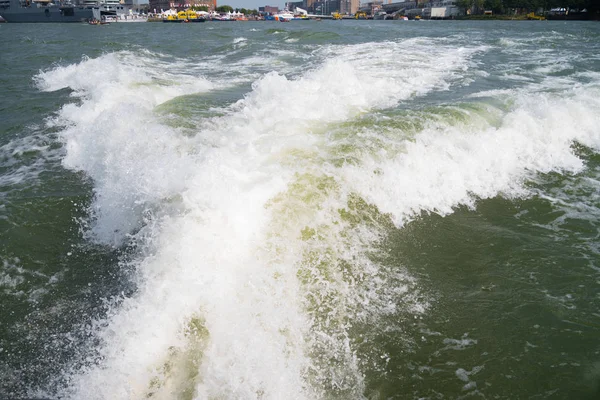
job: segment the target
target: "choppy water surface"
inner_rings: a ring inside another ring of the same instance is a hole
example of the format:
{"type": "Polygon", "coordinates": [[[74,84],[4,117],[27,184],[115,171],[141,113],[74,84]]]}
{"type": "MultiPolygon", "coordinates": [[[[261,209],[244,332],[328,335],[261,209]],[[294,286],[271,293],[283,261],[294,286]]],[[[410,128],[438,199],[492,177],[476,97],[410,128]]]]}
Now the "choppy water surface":
{"type": "Polygon", "coordinates": [[[40,397],[56,399],[445,399],[596,399],[600,392],[600,24],[563,22],[482,22],[312,21],[295,23],[115,24],[100,27],[75,24],[6,24],[1,26],[0,169],[0,394],[4,397],[40,397]]]}

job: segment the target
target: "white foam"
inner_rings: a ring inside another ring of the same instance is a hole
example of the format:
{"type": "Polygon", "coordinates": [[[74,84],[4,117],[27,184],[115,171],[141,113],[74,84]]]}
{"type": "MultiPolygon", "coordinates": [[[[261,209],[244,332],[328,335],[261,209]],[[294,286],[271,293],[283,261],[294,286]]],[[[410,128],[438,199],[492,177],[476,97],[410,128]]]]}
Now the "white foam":
{"type": "Polygon", "coordinates": [[[71,373],[66,397],[95,399],[152,397],[169,398],[174,390],[190,389],[200,398],[320,398],[329,389],[360,399],[364,390],[363,363],[358,358],[349,333],[353,323],[376,326],[377,316],[424,312],[428,301],[418,300],[418,284],[401,269],[376,264],[367,255],[376,249],[385,227],[347,222],[339,215],[357,195],[391,216],[398,227],[423,211],[448,214],[459,204],[473,205],[477,198],[526,195],[523,180],[535,173],[555,170],[578,171],[584,166],[569,148],[574,139],[598,149],[597,117],[588,108],[598,109],[598,96],[583,88],[569,99],[542,95],[519,97],[512,111],[502,117],[500,127],[459,125],[433,121],[410,140],[405,131],[374,152],[357,152],[355,165],[334,166],[330,152],[337,138],[323,133],[324,127],[354,119],[377,108],[389,107],[434,90],[444,90],[468,68],[471,55],[481,50],[434,46],[427,39],[374,45],[374,53],[360,46],[325,47],[316,55],[328,60],[290,78],[273,71],[254,82],[251,93],[228,109],[228,114],[203,121],[193,136],[164,123],[152,111],[155,106],[171,98],[213,88],[209,81],[184,74],[164,85],[155,84],[160,67],[147,60],[107,55],[101,61],[117,68],[116,76],[96,71],[101,63],[93,60],[39,74],[40,86],[52,90],[70,86],[81,99],[81,104],[63,107],[55,123],[65,127],[61,134],[67,148],[66,167],[85,171],[95,182],[93,238],[106,244],[121,245],[126,238],[140,245],[140,256],[135,262],[138,292],[115,309],[92,331],[102,343],[97,350],[101,362],[71,373]],[[185,330],[196,315],[207,333],[194,339],[185,330]],[[97,85],[87,80],[91,77],[107,78],[97,85]],[[405,85],[404,76],[414,77],[413,85],[405,85]]]}
{"type": "MultiPolygon", "coordinates": [[[[82,103],[64,106],[53,123],[66,128],[60,133],[68,151],[63,163],[68,167],[84,171],[95,180],[92,237],[105,244],[120,245],[127,236],[143,245],[140,260],[136,261],[138,293],[112,310],[106,321],[98,321],[95,334],[102,344],[98,349],[102,366],[90,365],[82,371],[71,371],[71,386],[64,395],[89,398],[120,398],[141,397],[152,391],[156,397],[167,396],[172,387],[191,386],[200,398],[217,396],[248,398],[316,398],[328,386],[358,394],[362,389],[361,365],[349,343],[350,324],[329,325],[354,316],[357,323],[371,321],[377,313],[395,313],[397,302],[405,299],[407,312],[420,312],[427,306],[414,299],[414,281],[399,270],[388,275],[364,254],[378,239],[380,234],[356,226],[350,242],[341,241],[338,209],[346,204],[348,191],[325,193],[318,203],[299,204],[293,194],[268,207],[271,201],[289,190],[288,185],[314,166],[320,137],[312,135],[312,130],[330,122],[343,121],[375,107],[389,106],[427,88],[414,89],[363,82],[357,74],[361,60],[333,59],[294,80],[271,72],[255,83],[250,94],[232,107],[230,115],[206,121],[205,129],[190,137],[163,123],[151,112],[158,104],[174,97],[212,88],[208,81],[184,75],[166,85],[156,77],[161,67],[148,58],[127,54],[110,54],[39,74],[39,86],[48,91],[70,86],[82,103]],[[198,378],[183,383],[160,368],[190,355],[197,367],[185,366],[182,376],[197,368],[198,378]],[[199,315],[208,334],[195,348],[185,329],[193,315],[199,315]],[[321,240],[299,241],[300,229],[316,222],[324,231],[321,240]],[[307,290],[319,306],[332,308],[326,317],[304,313],[307,290]],[[327,280],[319,264],[305,263],[309,253],[326,262],[333,275],[327,280]],[[361,277],[359,282],[336,271],[343,260],[354,265],[352,274],[361,277]],[[309,360],[310,348],[322,350],[321,361],[309,360]],[[298,282],[298,268],[306,270],[306,282],[298,282]],[[330,366],[330,355],[344,361],[330,366]],[[397,285],[386,285],[387,279],[394,279],[397,285]]],[[[317,192],[321,171],[316,170],[316,182],[304,181],[307,193],[317,192]]],[[[429,88],[445,80],[442,68],[430,78],[429,88]]]]}
{"type": "Polygon", "coordinates": [[[471,390],[476,389],[477,383],[470,378],[475,375],[485,368],[482,366],[475,366],[469,371],[462,368],[458,368],[455,372],[456,377],[466,384],[462,388],[463,391],[471,390]]]}
{"type": "Polygon", "coordinates": [[[36,79],[43,90],[57,90],[68,86],[83,100],[80,104],[69,104],[63,107],[53,124],[66,127],[60,134],[66,145],[67,154],[63,161],[65,167],[85,171],[94,180],[96,193],[94,235],[100,241],[116,245],[120,243],[127,233],[139,226],[139,219],[145,204],[180,193],[183,181],[190,167],[185,155],[177,150],[184,140],[173,131],[161,126],[152,113],[155,106],[177,96],[209,90],[213,86],[204,79],[187,76],[175,76],[162,73],[160,64],[147,57],[138,57],[126,52],[105,55],[96,59],[86,59],[79,64],[56,68],[39,74],[36,79]],[[172,157],[163,157],[163,153],[170,153],[172,157]]]}
{"type": "Polygon", "coordinates": [[[51,144],[55,141],[49,140],[46,136],[36,133],[38,127],[32,126],[30,128],[33,133],[26,137],[14,139],[0,147],[0,167],[5,169],[0,176],[0,187],[4,187],[0,193],[0,197],[3,197],[12,190],[18,190],[19,186],[26,183],[30,187],[34,187],[40,183],[39,175],[48,169],[48,165],[59,161],[63,153],[62,149],[57,148],[51,144]],[[31,156],[35,154],[36,158],[31,156]]]}
{"type": "Polygon", "coordinates": [[[25,282],[25,270],[21,267],[17,265],[21,263],[19,259],[5,260],[4,258],[2,261],[2,269],[0,273],[0,287],[5,294],[13,294],[15,288],[25,282]]]}
{"type": "MultiPolygon", "coordinates": [[[[487,49],[483,46],[468,48],[456,48],[453,44],[426,38],[415,38],[397,42],[386,41],[348,46],[329,46],[322,50],[326,57],[337,57],[349,61],[352,65],[359,82],[358,91],[364,90],[371,96],[382,96],[370,104],[376,107],[389,107],[402,100],[406,100],[415,95],[421,95],[436,90],[446,90],[451,82],[462,76],[463,72],[467,70],[474,55],[487,49]]],[[[343,70],[337,77],[331,77],[333,83],[343,82],[348,78],[343,70]]],[[[351,86],[356,84],[352,79],[346,83],[351,86]]]]}
{"type": "Polygon", "coordinates": [[[382,159],[367,155],[360,166],[349,165],[344,168],[346,179],[357,191],[384,212],[392,214],[397,225],[400,226],[423,211],[447,215],[458,205],[474,206],[476,199],[489,198],[502,194],[511,197],[525,196],[529,193],[523,183],[539,172],[562,171],[576,173],[584,167],[582,160],[574,154],[571,146],[576,141],[596,149],[600,147],[600,134],[596,127],[600,105],[594,95],[595,89],[582,89],[574,92],[572,97],[560,98],[541,93],[533,95],[524,93],[518,97],[516,106],[503,119],[500,127],[481,130],[477,127],[459,126],[440,126],[435,124],[419,133],[412,142],[401,141],[406,151],[391,159],[382,159]],[[374,175],[374,169],[382,172],[374,175]]]}
{"type": "Polygon", "coordinates": [[[3,294],[20,298],[26,298],[27,302],[34,303],[38,302],[40,298],[49,292],[48,286],[55,284],[59,279],[60,274],[50,277],[39,271],[24,268],[20,259],[15,257],[11,258],[3,259],[0,268],[0,290],[3,294]],[[41,286],[33,288],[27,285],[31,280],[46,282],[41,286]]]}
{"type": "Polygon", "coordinates": [[[522,47],[522,43],[520,41],[506,38],[502,38],[499,40],[499,44],[504,47],[522,47]]]}

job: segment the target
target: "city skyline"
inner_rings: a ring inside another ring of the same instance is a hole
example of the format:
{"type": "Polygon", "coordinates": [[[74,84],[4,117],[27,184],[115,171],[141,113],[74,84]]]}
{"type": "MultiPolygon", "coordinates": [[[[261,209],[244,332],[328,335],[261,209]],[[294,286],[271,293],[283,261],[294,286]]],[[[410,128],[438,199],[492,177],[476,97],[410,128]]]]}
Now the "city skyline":
{"type": "Polygon", "coordinates": [[[281,10],[285,4],[284,0],[248,0],[218,0],[217,5],[219,6],[228,5],[235,9],[237,8],[256,9],[258,10],[259,7],[270,6],[279,7],[281,10]]]}

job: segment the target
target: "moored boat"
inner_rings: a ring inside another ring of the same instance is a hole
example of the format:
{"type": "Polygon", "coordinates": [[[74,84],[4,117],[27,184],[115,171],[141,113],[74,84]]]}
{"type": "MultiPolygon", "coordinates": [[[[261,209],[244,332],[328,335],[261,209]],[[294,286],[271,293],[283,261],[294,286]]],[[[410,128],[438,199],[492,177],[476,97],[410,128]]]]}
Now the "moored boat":
{"type": "Polygon", "coordinates": [[[172,10],[164,13],[162,21],[166,23],[178,23],[201,22],[205,22],[206,19],[197,15],[196,11],[189,9],[184,11],[183,10],[176,13],[172,10]]]}
{"type": "Polygon", "coordinates": [[[89,23],[87,24],[92,25],[108,25],[111,23],[107,21],[102,21],[95,19],[93,19],[87,22],[89,23]]]}
{"type": "Polygon", "coordinates": [[[276,14],[270,15],[265,17],[265,20],[276,21],[283,22],[287,22],[291,21],[294,17],[293,13],[287,12],[281,12],[276,14]]]}
{"type": "Polygon", "coordinates": [[[115,19],[114,22],[120,22],[118,23],[124,22],[128,23],[139,22],[147,22],[148,20],[148,15],[144,14],[134,13],[130,11],[130,13],[128,14],[118,14],[115,19]]]}
{"type": "Polygon", "coordinates": [[[10,23],[15,22],[21,23],[26,22],[32,23],[39,22],[80,22],[89,20],[94,18],[94,12],[92,8],[82,6],[74,5],[70,3],[60,1],[56,2],[52,2],[49,0],[0,0],[0,15],[5,21],[10,23]]]}
{"type": "MultiPolygon", "coordinates": [[[[269,21],[273,21],[286,22],[298,20],[308,20],[307,15],[302,13],[294,13],[287,11],[283,11],[276,14],[269,15],[265,16],[265,20],[269,21]]],[[[303,11],[305,10],[299,9],[303,11]]]]}

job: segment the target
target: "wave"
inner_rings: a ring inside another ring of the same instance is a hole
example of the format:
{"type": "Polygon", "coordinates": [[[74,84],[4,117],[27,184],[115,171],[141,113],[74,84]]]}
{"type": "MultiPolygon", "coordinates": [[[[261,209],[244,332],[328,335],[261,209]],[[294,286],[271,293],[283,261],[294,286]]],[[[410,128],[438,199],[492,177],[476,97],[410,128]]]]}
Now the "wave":
{"type": "Polygon", "coordinates": [[[133,264],[138,292],[123,300],[90,330],[99,343],[91,352],[98,355],[82,369],[65,371],[69,385],[60,395],[70,398],[193,398],[364,398],[366,370],[384,373],[389,357],[375,340],[380,331],[395,332],[409,349],[411,340],[401,335],[405,322],[427,311],[433,299],[403,266],[386,264],[385,236],[426,212],[448,215],[459,205],[474,207],[478,200],[503,195],[511,198],[530,195],[526,182],[545,172],[578,173],[585,165],[573,150],[575,141],[596,150],[600,147],[598,127],[598,88],[588,84],[566,94],[507,92],[508,101],[500,106],[483,98],[421,109],[413,99],[446,89],[463,78],[474,55],[487,48],[454,48],[419,39],[402,43],[373,44],[367,53],[364,45],[323,47],[308,68],[302,66],[292,78],[272,71],[252,83],[251,90],[228,104],[213,102],[219,86],[207,79],[184,73],[163,78],[163,66],[150,57],[121,52],[40,73],[36,78],[43,91],[69,87],[80,101],[63,107],[52,122],[62,128],[60,135],[67,152],[62,163],[68,168],[83,171],[94,180],[95,200],[90,211],[90,239],[115,247],[135,243],[137,256],[133,264]],[[177,102],[195,105],[180,111],[177,102]],[[116,72],[105,75],[106,63],[116,72]]]}

